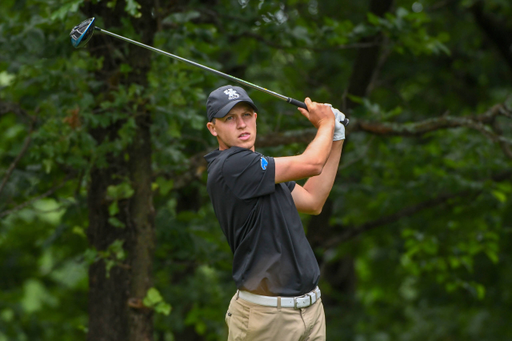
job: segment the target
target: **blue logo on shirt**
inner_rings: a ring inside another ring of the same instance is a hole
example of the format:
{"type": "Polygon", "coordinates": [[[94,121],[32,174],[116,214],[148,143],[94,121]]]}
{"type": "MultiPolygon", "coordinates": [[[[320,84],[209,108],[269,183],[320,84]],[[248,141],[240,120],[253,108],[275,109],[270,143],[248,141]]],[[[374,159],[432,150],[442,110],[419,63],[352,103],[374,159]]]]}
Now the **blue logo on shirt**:
{"type": "Polygon", "coordinates": [[[263,157],[261,157],[261,166],[263,170],[266,170],[268,163],[268,161],[263,157]]]}

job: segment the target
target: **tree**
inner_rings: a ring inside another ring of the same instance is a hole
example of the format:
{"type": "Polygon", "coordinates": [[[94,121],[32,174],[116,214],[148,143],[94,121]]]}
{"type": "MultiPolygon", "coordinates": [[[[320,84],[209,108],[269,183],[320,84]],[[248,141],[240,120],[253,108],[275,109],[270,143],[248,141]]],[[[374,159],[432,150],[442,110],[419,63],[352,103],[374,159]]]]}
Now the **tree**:
{"type": "MultiPolygon", "coordinates": [[[[511,6],[500,1],[385,1],[349,2],[294,0],[280,2],[231,0],[205,1],[67,1],[63,3],[7,0],[0,3],[0,131],[0,272],[10,274],[0,280],[0,339],[119,340],[224,339],[223,313],[235,288],[230,277],[231,255],[214,216],[205,188],[205,163],[202,156],[216,145],[205,129],[204,101],[210,91],[227,81],[96,32],[86,50],[72,50],[66,33],[86,17],[96,16],[99,26],[296,98],[307,96],[344,109],[352,121],[336,185],[322,215],[302,218],[322,269],[322,286],[330,339],[437,339],[502,340],[510,337],[512,331],[502,317],[510,313],[509,239],[511,203],[511,130],[509,21],[511,6]]],[[[301,151],[313,133],[292,107],[265,94],[248,91],[260,108],[258,150],[271,155],[291,155],[301,151]]]]}

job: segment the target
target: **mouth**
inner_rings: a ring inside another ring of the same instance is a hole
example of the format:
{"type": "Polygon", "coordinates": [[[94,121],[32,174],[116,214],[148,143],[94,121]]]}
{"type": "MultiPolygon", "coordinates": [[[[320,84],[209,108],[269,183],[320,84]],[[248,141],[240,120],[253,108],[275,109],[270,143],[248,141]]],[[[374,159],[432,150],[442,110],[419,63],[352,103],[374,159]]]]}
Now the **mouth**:
{"type": "Polygon", "coordinates": [[[238,138],[242,140],[244,140],[244,141],[249,139],[251,135],[250,133],[243,133],[241,134],[240,134],[238,138]]]}

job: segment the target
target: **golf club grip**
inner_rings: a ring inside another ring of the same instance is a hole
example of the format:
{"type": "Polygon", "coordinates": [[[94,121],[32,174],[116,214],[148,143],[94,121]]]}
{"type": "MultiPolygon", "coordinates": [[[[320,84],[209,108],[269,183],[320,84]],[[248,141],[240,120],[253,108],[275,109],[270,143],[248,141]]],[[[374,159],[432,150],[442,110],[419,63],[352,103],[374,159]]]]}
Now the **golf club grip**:
{"type": "Polygon", "coordinates": [[[307,110],[308,109],[305,103],[292,98],[288,98],[288,103],[290,103],[296,106],[307,110]]]}
{"type": "MultiPolygon", "coordinates": [[[[288,98],[287,102],[292,104],[296,106],[307,110],[308,109],[306,104],[305,103],[292,98],[288,98]]],[[[347,126],[349,123],[349,119],[345,117],[345,118],[341,123],[345,126],[347,126]]]]}

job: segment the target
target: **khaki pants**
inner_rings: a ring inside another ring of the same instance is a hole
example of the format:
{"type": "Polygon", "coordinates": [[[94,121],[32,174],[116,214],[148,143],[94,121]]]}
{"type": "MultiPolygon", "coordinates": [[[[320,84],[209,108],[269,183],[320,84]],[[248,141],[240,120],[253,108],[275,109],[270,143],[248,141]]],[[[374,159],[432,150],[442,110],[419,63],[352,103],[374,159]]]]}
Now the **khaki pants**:
{"type": "Polygon", "coordinates": [[[322,303],[320,299],[312,305],[306,308],[294,309],[296,308],[282,308],[263,306],[246,301],[240,298],[235,294],[230,303],[225,319],[229,330],[228,341],[300,341],[326,341],[325,317],[322,303]]]}

